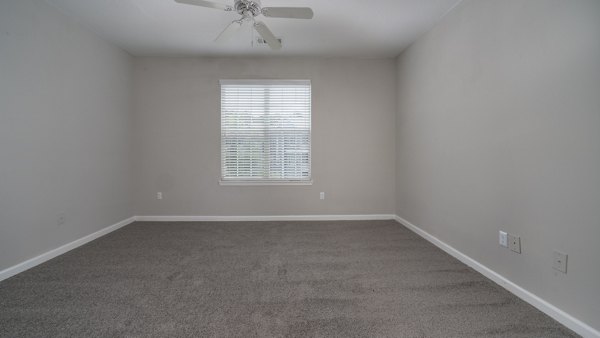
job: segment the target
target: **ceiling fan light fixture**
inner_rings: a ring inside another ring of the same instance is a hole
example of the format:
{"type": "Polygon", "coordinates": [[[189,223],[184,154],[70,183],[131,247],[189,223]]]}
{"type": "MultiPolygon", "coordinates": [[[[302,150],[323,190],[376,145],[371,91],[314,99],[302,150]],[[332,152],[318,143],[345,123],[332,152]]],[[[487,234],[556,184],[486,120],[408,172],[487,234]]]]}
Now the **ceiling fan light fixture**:
{"type": "Polygon", "coordinates": [[[236,0],[234,7],[238,14],[243,15],[252,15],[254,18],[262,13],[261,5],[259,0],[236,0]]]}

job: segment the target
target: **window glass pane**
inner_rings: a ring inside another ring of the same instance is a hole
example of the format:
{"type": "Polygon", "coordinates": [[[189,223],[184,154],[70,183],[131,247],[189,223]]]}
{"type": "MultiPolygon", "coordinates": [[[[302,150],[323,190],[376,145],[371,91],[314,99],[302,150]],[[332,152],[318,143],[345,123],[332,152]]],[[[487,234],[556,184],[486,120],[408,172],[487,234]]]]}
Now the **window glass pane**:
{"type": "Polygon", "coordinates": [[[224,80],[221,84],[221,134],[222,180],[239,181],[309,181],[311,177],[310,169],[311,115],[311,86],[309,81],[294,81],[224,80]]]}

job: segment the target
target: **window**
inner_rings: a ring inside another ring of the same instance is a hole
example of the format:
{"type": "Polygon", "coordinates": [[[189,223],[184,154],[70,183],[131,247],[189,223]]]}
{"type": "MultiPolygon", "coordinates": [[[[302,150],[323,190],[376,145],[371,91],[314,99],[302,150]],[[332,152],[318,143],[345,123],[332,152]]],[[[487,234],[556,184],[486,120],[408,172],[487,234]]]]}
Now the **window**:
{"type": "Polygon", "coordinates": [[[221,184],[311,184],[311,84],[309,80],[221,80],[221,184]]]}

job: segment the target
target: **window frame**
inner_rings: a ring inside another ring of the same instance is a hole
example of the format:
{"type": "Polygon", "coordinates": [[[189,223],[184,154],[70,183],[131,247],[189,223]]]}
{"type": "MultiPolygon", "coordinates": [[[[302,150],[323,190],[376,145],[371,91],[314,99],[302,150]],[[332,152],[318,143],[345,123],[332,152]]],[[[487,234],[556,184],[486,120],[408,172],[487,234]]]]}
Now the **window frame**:
{"type": "Polygon", "coordinates": [[[312,171],[312,84],[311,80],[284,79],[221,79],[219,81],[220,95],[219,106],[220,140],[219,144],[220,160],[220,174],[219,185],[226,186],[305,186],[313,184],[312,171]],[[222,103],[223,97],[222,85],[308,85],[310,89],[309,106],[309,123],[308,138],[309,142],[308,147],[308,169],[309,173],[307,179],[279,179],[257,178],[252,179],[246,178],[224,178],[224,159],[223,144],[224,140],[223,125],[223,107],[222,103]]]}

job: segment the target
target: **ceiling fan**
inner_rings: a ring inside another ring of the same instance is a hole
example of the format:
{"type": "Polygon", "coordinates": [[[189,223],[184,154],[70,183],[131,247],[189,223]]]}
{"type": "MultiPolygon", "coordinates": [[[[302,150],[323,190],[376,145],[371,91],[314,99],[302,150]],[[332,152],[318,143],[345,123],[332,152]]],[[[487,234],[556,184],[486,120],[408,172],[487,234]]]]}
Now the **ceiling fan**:
{"type": "Polygon", "coordinates": [[[222,31],[214,41],[219,41],[226,40],[240,30],[244,23],[250,23],[272,50],[278,50],[282,47],[281,42],[264,23],[255,19],[258,16],[262,14],[266,17],[302,19],[312,19],[314,14],[311,8],[305,7],[261,7],[260,0],[235,0],[233,6],[206,0],[174,0],[179,3],[223,10],[228,12],[235,11],[243,17],[234,21],[222,31]]]}

